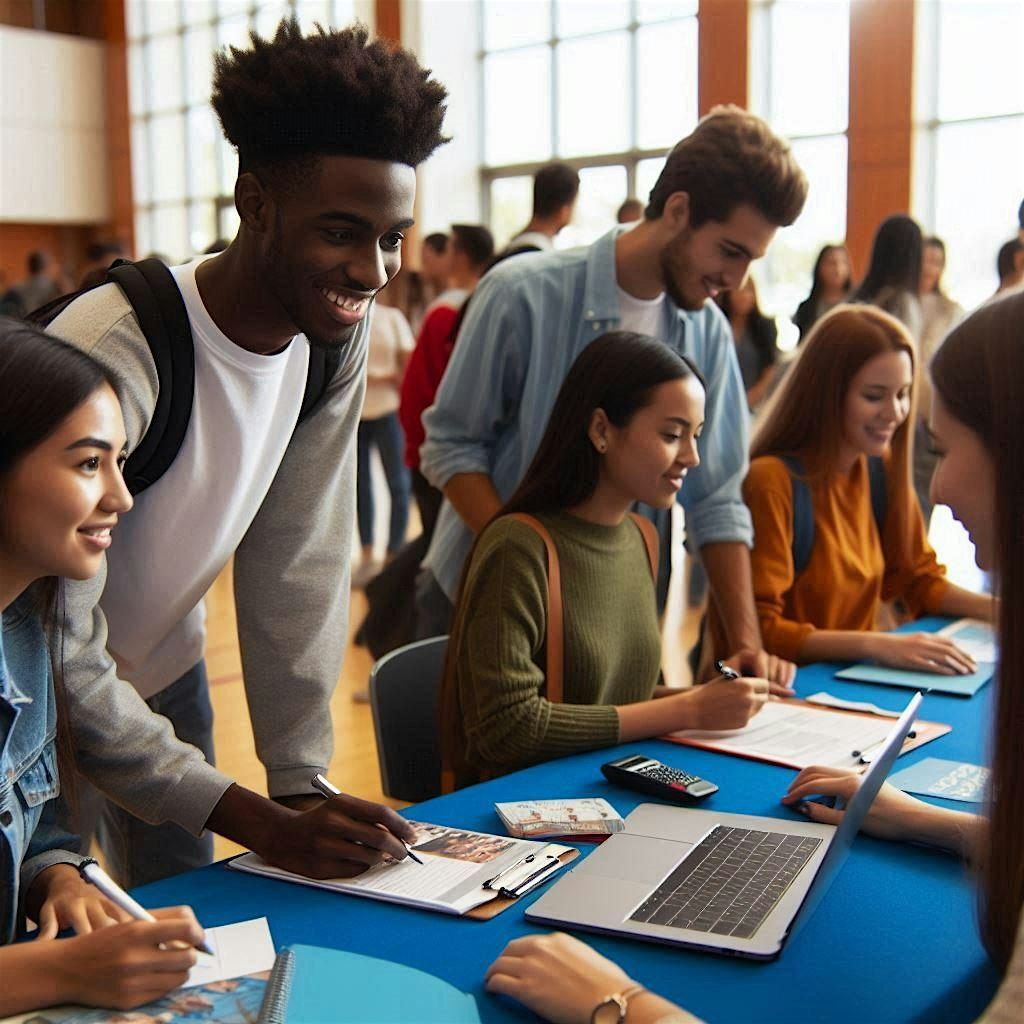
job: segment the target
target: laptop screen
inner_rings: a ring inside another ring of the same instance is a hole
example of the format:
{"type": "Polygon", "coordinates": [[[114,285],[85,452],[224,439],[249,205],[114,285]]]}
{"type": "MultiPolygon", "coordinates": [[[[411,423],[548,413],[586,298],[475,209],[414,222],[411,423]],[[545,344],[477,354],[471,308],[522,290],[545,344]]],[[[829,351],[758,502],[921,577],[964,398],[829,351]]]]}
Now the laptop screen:
{"type": "Polygon", "coordinates": [[[845,809],[845,813],[791,929],[791,934],[809,918],[828,889],[846,858],[850,847],[866,816],[874,799],[893,765],[912,726],[923,698],[919,691],[910,701],[879,750],[878,754],[862,777],[860,785],[845,809]]]}

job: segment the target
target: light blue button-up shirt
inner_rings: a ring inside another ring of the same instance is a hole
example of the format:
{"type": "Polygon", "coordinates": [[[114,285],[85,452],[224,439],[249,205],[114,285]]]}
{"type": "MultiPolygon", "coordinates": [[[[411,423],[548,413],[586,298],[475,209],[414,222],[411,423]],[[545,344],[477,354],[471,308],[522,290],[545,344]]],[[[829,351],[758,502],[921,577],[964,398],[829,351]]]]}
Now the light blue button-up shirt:
{"type": "MultiPolygon", "coordinates": [[[[433,406],[422,416],[427,436],[421,448],[421,472],[439,489],[458,473],[489,474],[500,497],[506,501],[522,479],[540,443],[558,392],[575,359],[590,342],[619,326],[620,314],[615,272],[615,229],[587,248],[564,252],[517,256],[492,269],[478,285],[433,406]]],[[[702,465],[689,473],[680,494],[690,540],[698,546],[713,542],[753,543],[752,523],[740,491],[749,464],[747,406],[729,326],[720,309],[709,300],[700,311],[687,312],[665,301],[661,337],[675,351],[692,359],[707,381],[706,425],[698,446],[702,465]]],[[[473,535],[448,501],[444,502],[425,562],[448,597],[454,601],[463,564],[473,535]]]]}

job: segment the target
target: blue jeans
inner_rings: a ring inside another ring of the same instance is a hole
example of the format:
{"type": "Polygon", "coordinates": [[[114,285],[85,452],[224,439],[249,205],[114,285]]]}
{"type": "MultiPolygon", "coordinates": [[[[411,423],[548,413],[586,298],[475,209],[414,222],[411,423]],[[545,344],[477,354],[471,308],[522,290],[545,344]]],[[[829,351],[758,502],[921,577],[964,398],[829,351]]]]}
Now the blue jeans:
{"type": "MultiPolygon", "coordinates": [[[[206,831],[198,838],[176,824],[149,825],[105,798],[100,793],[80,778],[79,827],[83,842],[82,849],[86,852],[93,832],[110,865],[110,873],[127,889],[213,863],[213,834],[206,831]]],[[[213,733],[213,716],[205,664],[201,661],[168,687],[146,700],[147,705],[156,713],[168,718],[178,739],[198,747],[210,764],[214,764],[213,733]]]]}
{"type": "Polygon", "coordinates": [[[409,474],[404,462],[404,440],[397,414],[393,413],[383,417],[360,421],[357,438],[357,511],[360,540],[363,547],[373,546],[374,537],[374,500],[370,461],[372,449],[376,447],[381,457],[391,501],[387,553],[394,554],[403,545],[408,523],[410,484],[409,474]]]}

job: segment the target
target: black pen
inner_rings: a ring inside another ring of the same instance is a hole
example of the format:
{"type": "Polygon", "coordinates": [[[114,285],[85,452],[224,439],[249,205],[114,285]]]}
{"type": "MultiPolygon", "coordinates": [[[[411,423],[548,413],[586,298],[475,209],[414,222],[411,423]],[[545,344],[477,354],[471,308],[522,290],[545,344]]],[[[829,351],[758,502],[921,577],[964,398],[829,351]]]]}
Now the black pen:
{"type": "MultiPolygon", "coordinates": [[[[79,872],[84,881],[94,886],[109,900],[136,920],[142,921],[155,922],[156,918],[138,903],[115,882],[107,874],[94,859],[87,858],[78,867],[79,872]]],[[[215,955],[213,949],[204,941],[194,947],[206,955],[215,955]]]]}
{"type": "MultiPolygon", "coordinates": [[[[339,796],[343,793],[321,774],[317,773],[311,778],[311,784],[323,795],[329,797],[339,796]]],[[[409,845],[402,840],[398,840],[403,843],[403,845],[409,858],[418,864],[423,865],[425,864],[413,851],[409,845]]],[[[379,827],[384,828],[381,824],[379,827]]]]}
{"type": "Polygon", "coordinates": [[[720,660],[715,660],[715,667],[721,676],[729,680],[737,680],[741,678],[740,674],[720,660]]]}

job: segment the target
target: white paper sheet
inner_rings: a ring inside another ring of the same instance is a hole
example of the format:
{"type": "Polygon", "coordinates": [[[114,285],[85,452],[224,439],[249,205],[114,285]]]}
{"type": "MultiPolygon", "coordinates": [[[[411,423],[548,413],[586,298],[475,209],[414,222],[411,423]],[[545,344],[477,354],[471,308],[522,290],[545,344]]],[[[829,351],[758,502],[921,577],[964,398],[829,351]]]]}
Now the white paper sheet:
{"type": "Polygon", "coordinates": [[[236,978],[258,972],[269,970],[273,967],[276,956],[267,918],[263,917],[229,925],[207,929],[205,934],[208,943],[214,951],[213,957],[200,952],[198,962],[190,972],[184,988],[188,988],[236,978]]]}
{"type": "Polygon", "coordinates": [[[991,624],[976,619],[962,618],[939,630],[938,634],[951,640],[965,653],[979,663],[993,663],[999,660],[995,633],[991,624]]]}

